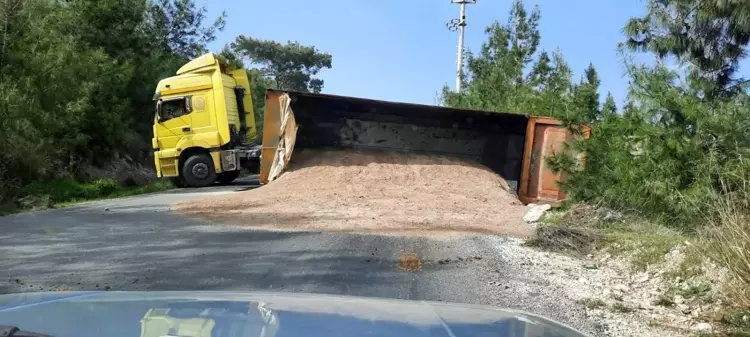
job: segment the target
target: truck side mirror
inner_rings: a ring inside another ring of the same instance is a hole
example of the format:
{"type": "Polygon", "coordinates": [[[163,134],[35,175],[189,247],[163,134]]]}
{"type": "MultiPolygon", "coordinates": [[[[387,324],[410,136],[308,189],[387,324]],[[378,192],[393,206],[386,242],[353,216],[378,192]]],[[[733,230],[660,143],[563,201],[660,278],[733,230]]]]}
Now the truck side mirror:
{"type": "Polygon", "coordinates": [[[184,98],[185,108],[187,113],[192,113],[193,111],[192,100],[192,96],[188,96],[184,98]]]}
{"type": "Polygon", "coordinates": [[[155,112],[155,117],[157,122],[161,122],[162,118],[161,113],[161,100],[159,100],[156,105],[155,112]]]}

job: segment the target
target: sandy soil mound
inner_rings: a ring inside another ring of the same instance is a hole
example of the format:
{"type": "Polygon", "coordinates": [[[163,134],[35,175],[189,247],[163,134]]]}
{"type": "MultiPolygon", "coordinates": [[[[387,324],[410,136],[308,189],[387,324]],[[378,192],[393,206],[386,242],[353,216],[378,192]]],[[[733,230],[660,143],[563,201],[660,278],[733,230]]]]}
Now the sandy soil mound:
{"type": "Polygon", "coordinates": [[[531,234],[532,230],[522,219],[525,208],[509,190],[507,183],[491,170],[477,163],[453,158],[403,153],[357,150],[301,150],[295,152],[289,170],[274,182],[254,190],[180,203],[175,207],[176,211],[192,216],[239,225],[265,229],[358,232],[403,235],[434,235],[480,233],[503,234],[523,237],[531,234]]]}

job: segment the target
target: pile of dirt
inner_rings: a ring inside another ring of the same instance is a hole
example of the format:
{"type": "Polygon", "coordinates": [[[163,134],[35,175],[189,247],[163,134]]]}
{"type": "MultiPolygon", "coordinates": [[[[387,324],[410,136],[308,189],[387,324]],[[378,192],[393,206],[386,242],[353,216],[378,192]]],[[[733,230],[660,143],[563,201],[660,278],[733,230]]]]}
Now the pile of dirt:
{"type": "Polygon", "coordinates": [[[522,219],[525,208],[509,189],[507,182],[488,168],[475,162],[448,157],[403,153],[362,150],[300,150],[295,152],[287,172],[270,184],[253,190],[180,203],[176,207],[176,211],[192,216],[216,221],[257,228],[283,230],[354,232],[406,235],[436,235],[473,233],[500,234],[525,237],[534,231],[522,219]]]}

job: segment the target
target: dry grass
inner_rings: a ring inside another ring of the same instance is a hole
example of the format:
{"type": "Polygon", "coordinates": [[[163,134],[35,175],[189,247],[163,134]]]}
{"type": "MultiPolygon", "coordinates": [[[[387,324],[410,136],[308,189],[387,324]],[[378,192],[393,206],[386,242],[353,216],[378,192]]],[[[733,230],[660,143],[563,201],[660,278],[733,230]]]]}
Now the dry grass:
{"type": "Polygon", "coordinates": [[[581,254],[586,254],[594,250],[598,247],[600,240],[600,236],[598,232],[594,230],[585,228],[563,227],[551,226],[543,226],[538,228],[534,237],[527,241],[527,245],[540,248],[551,251],[572,253],[581,254]]]}
{"type": "Polygon", "coordinates": [[[714,206],[717,216],[712,218],[710,235],[712,240],[716,242],[707,254],[728,270],[731,279],[727,283],[728,298],[732,300],[734,305],[740,308],[746,309],[750,308],[750,221],[750,194],[746,188],[745,191],[737,194],[730,194],[716,200],[714,206]]]}
{"type": "Polygon", "coordinates": [[[634,216],[630,216],[601,207],[584,204],[573,204],[565,211],[550,212],[542,221],[546,224],[538,228],[534,237],[528,241],[529,245],[552,251],[587,255],[597,250],[603,250],[614,255],[625,255],[630,256],[633,271],[645,270],[648,266],[663,262],[665,255],[675,246],[685,241],[685,237],[675,230],[664,227],[634,216]]]}

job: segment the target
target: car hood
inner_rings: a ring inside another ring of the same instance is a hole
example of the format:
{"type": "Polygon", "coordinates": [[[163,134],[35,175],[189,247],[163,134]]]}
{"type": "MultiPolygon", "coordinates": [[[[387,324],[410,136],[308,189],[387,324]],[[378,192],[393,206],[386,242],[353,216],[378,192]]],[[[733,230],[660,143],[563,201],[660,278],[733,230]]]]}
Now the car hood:
{"type": "Polygon", "coordinates": [[[395,337],[399,336],[462,337],[484,336],[515,337],[585,337],[581,333],[548,319],[513,310],[504,310],[491,307],[445,303],[286,293],[192,292],[77,292],[25,293],[0,296],[0,325],[17,326],[20,330],[57,336],[124,336],[159,337],[165,336],[226,337],[372,336],[395,337]]]}

